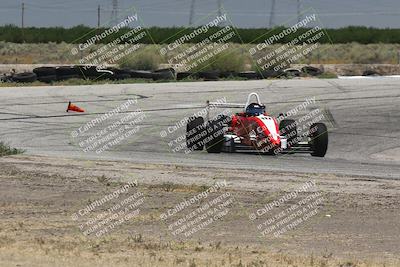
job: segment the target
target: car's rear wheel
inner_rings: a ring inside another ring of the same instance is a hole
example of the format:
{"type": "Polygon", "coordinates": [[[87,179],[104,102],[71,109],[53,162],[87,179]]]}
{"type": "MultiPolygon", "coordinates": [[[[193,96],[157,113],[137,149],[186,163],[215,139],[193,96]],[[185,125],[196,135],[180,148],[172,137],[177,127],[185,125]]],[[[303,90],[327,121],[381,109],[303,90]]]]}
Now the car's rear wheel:
{"type": "Polygon", "coordinates": [[[324,157],[327,151],[328,145],[328,131],[326,125],[323,123],[316,123],[310,126],[310,139],[311,137],[310,143],[312,151],[311,154],[313,156],[320,157],[324,157]]]}
{"type": "Polygon", "coordinates": [[[281,121],[279,125],[279,130],[281,135],[286,136],[288,144],[288,147],[294,146],[298,141],[297,124],[295,120],[289,119],[285,119],[281,121]]]}
{"type": "Polygon", "coordinates": [[[224,139],[223,124],[218,120],[212,120],[207,123],[207,133],[205,146],[208,153],[220,153],[222,150],[224,139]]]}
{"type": "Polygon", "coordinates": [[[206,131],[206,130],[204,126],[204,121],[203,117],[190,117],[188,123],[187,122],[186,133],[186,145],[189,150],[194,150],[198,151],[203,150],[203,141],[204,143],[203,132],[206,131]]]}

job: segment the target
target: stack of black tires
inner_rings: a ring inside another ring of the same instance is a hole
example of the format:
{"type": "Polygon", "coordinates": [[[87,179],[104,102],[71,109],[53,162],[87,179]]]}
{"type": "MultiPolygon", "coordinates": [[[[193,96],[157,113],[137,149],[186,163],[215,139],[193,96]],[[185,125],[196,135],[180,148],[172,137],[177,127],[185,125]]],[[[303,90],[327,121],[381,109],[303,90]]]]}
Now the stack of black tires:
{"type": "Polygon", "coordinates": [[[23,83],[33,82],[37,80],[41,82],[50,83],[55,81],[59,81],[71,79],[105,80],[109,80],[138,79],[151,79],[155,81],[166,80],[176,80],[176,73],[173,68],[161,69],[153,71],[142,71],[138,70],[122,69],[111,67],[99,70],[96,66],[78,66],[41,67],[36,68],[31,72],[18,73],[11,76],[9,80],[16,82],[25,82],[23,83]]]}
{"type": "Polygon", "coordinates": [[[140,79],[150,79],[156,81],[181,80],[188,79],[211,81],[217,81],[221,79],[226,79],[237,78],[246,80],[250,80],[274,78],[287,78],[303,76],[318,76],[324,72],[320,69],[310,66],[304,66],[301,70],[293,69],[289,69],[282,71],[267,70],[259,71],[233,72],[235,71],[203,71],[194,73],[188,72],[177,72],[172,68],[168,68],[152,71],[121,69],[113,67],[109,67],[104,69],[98,70],[96,66],[89,66],[77,65],[75,66],[43,67],[34,68],[32,72],[25,72],[12,75],[9,80],[16,82],[33,82],[37,80],[43,82],[48,83],[65,80],[72,79],[107,80],[140,79]]]}

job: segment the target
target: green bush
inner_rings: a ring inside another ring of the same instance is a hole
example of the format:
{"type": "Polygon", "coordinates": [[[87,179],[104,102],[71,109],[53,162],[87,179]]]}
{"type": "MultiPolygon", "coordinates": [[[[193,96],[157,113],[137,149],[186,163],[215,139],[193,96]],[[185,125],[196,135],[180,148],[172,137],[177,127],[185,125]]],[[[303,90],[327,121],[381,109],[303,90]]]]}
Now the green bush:
{"type": "Polygon", "coordinates": [[[140,51],[135,52],[125,57],[119,62],[119,66],[122,68],[134,69],[139,70],[154,70],[158,68],[159,66],[163,61],[163,59],[160,54],[157,47],[152,46],[152,47],[149,46],[144,48],[140,51]]]}
{"type": "Polygon", "coordinates": [[[24,151],[19,149],[13,148],[12,148],[8,145],[3,142],[0,142],[0,157],[9,155],[13,155],[23,153],[24,151]]]}
{"type": "Polygon", "coordinates": [[[239,48],[229,48],[222,52],[217,54],[195,68],[191,71],[197,72],[198,71],[219,71],[223,72],[226,71],[230,71],[239,72],[245,69],[246,64],[250,62],[250,59],[247,53],[243,53],[239,48]]]}

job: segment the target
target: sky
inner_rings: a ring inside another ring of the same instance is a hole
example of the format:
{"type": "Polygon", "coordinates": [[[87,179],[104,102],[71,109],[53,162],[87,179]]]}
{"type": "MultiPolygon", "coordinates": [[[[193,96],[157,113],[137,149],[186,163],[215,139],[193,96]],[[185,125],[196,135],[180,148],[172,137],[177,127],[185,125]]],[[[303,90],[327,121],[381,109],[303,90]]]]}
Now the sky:
{"type": "MultiPolygon", "coordinates": [[[[59,26],[70,27],[81,24],[92,26],[97,26],[97,6],[101,6],[100,19],[102,25],[109,25],[112,17],[112,0],[0,0],[0,25],[10,24],[21,25],[21,3],[25,3],[25,11],[24,20],[25,26],[37,26],[44,27],[59,26]]],[[[338,28],[351,25],[356,26],[364,26],[382,28],[400,28],[400,0],[301,0],[300,10],[310,13],[310,9],[316,13],[325,28],[338,28]]],[[[284,25],[288,21],[297,20],[297,0],[276,0],[274,16],[270,19],[272,0],[221,0],[224,10],[235,26],[241,28],[253,28],[268,27],[271,21],[273,25],[284,25]]],[[[190,9],[192,0],[118,0],[118,13],[121,17],[129,15],[129,11],[135,9],[144,26],[188,26],[190,9]]],[[[200,24],[204,17],[218,10],[218,0],[195,0],[194,21],[200,24]]]]}

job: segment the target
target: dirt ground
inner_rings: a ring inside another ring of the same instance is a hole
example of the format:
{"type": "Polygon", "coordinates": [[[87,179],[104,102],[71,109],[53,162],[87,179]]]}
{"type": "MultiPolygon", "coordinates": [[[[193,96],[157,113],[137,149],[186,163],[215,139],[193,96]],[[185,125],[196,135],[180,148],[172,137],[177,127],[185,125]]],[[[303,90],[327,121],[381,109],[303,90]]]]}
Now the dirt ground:
{"type": "Polygon", "coordinates": [[[140,164],[118,161],[94,161],[21,155],[0,158],[0,266],[235,266],[400,266],[400,181],[354,176],[340,176],[325,174],[253,171],[249,170],[201,168],[173,165],[140,164]]]}

